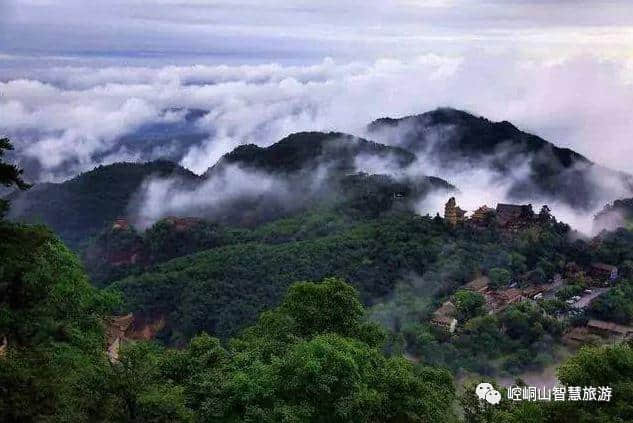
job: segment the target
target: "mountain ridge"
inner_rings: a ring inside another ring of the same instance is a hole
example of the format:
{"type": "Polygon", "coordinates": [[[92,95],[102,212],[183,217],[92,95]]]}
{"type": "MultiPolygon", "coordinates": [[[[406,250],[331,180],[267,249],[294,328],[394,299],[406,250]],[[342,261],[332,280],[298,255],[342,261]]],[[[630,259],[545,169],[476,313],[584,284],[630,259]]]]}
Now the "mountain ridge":
{"type": "Polygon", "coordinates": [[[391,145],[397,145],[437,163],[440,169],[448,174],[459,171],[466,167],[486,168],[499,178],[504,178],[509,184],[509,196],[515,201],[554,198],[582,210],[594,209],[628,192],[633,192],[633,176],[596,164],[586,157],[568,148],[562,148],[536,135],[522,131],[508,121],[494,122],[483,117],[478,117],[465,111],[449,108],[441,108],[418,115],[411,115],[400,118],[379,118],[367,125],[366,131],[374,140],[391,145]],[[619,191],[601,194],[609,184],[618,184],[619,191]],[[517,169],[522,169],[525,174],[521,174],[517,169]]]}
{"type": "Polygon", "coordinates": [[[314,168],[325,164],[334,166],[344,171],[350,171],[354,169],[354,161],[359,154],[370,154],[380,157],[393,156],[400,167],[405,167],[413,162],[416,158],[414,154],[402,148],[382,144],[349,134],[338,132],[325,132],[312,131],[292,133],[273,144],[267,147],[260,147],[254,144],[243,144],[222,156],[218,162],[209,168],[205,174],[211,174],[226,165],[235,164],[271,172],[292,172],[314,168]]]}
{"type": "MultiPolygon", "coordinates": [[[[143,183],[153,177],[179,179],[178,186],[191,193],[216,176],[220,184],[231,176],[222,172],[230,166],[240,166],[244,172],[252,170],[263,172],[286,184],[290,195],[297,195],[299,206],[341,195],[348,196],[359,204],[367,204],[368,199],[378,195],[385,200],[377,212],[392,204],[390,190],[399,189],[396,180],[361,179],[361,185],[368,185],[364,190],[357,185],[350,191],[340,184],[346,176],[356,173],[356,163],[362,157],[387,159],[403,168],[414,162],[415,155],[401,148],[387,146],[347,134],[339,133],[302,132],[289,135],[273,145],[264,148],[253,145],[243,145],[226,154],[201,177],[173,162],[161,160],[144,163],[119,163],[101,166],[60,183],[44,183],[27,192],[17,192],[11,195],[12,208],[8,218],[30,222],[43,222],[52,227],[72,248],[77,249],[118,218],[133,217],[143,205],[139,193],[143,183]],[[326,169],[325,176],[318,190],[314,191],[312,187],[320,169],[326,169]]],[[[263,217],[293,212],[280,203],[286,198],[278,192],[265,192],[252,198],[237,198],[227,203],[225,207],[237,207],[244,210],[245,216],[242,220],[234,212],[231,221],[219,220],[225,223],[236,223],[232,220],[259,222],[252,214],[256,212],[263,217]]],[[[419,188],[409,190],[414,195],[425,195],[433,189],[454,189],[451,185],[438,178],[428,179],[420,177],[406,182],[419,188]]],[[[192,216],[205,217],[203,208],[197,210],[192,216]]]]}

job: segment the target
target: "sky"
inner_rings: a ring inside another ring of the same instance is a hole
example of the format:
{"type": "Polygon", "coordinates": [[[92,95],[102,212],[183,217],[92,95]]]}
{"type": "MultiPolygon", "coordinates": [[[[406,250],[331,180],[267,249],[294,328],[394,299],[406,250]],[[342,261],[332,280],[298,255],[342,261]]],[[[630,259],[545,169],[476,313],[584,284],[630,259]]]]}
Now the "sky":
{"type": "Polygon", "coordinates": [[[303,63],[315,62],[327,56],[350,60],[391,57],[431,51],[458,54],[475,48],[512,50],[556,57],[579,53],[599,51],[602,56],[630,56],[633,15],[633,8],[627,0],[309,0],[115,0],[86,2],[79,0],[4,0],[0,5],[0,50],[18,62],[35,58],[44,63],[71,63],[76,60],[101,60],[115,62],[172,63],[181,60],[200,60],[217,63],[276,61],[303,63]]]}
{"type": "MultiPolygon", "coordinates": [[[[633,4],[628,0],[311,0],[154,0],[114,0],[104,1],[0,0],[0,131],[12,137],[19,153],[40,164],[39,180],[59,180],[103,163],[144,158],[131,147],[118,144],[121,137],[151,123],[183,119],[164,110],[174,107],[200,108],[211,112],[198,126],[209,135],[179,156],[180,163],[199,174],[234,147],[247,141],[267,146],[291,132],[303,130],[340,130],[362,135],[366,124],[377,117],[420,113],[442,106],[458,107],[494,120],[509,120],[522,129],[579,152],[601,164],[633,173],[633,121],[629,116],[633,103],[633,4]]],[[[158,145],[150,155],[159,156],[174,146],[158,145]]]]}

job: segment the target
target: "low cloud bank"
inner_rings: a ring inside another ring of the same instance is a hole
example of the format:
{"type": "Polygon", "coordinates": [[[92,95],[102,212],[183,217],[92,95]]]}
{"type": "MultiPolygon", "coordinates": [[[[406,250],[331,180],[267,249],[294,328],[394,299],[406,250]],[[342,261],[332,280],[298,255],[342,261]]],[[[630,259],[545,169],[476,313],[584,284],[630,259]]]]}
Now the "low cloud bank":
{"type": "MultiPolygon", "coordinates": [[[[249,66],[194,66],[82,68],[59,68],[34,71],[23,78],[0,81],[0,132],[11,137],[16,145],[16,156],[26,163],[33,181],[65,179],[99,164],[170,157],[199,175],[239,144],[270,145],[292,132],[308,130],[337,131],[363,135],[367,123],[378,117],[416,114],[445,105],[462,108],[494,120],[508,120],[559,145],[568,146],[602,164],[631,172],[633,122],[627,114],[633,99],[630,70],[628,64],[583,56],[557,62],[538,61],[518,56],[477,54],[470,56],[440,56],[431,54],[403,60],[385,59],[368,62],[338,63],[329,59],[312,66],[253,65],[249,66]],[[147,137],[147,126],[178,124],[201,136],[183,141],[182,133],[147,137]],[[187,122],[186,114],[172,109],[206,111],[195,121],[187,122]]],[[[440,168],[418,151],[419,163],[408,171],[443,177],[461,190],[458,199],[469,211],[485,203],[491,205],[512,199],[511,186],[488,168],[459,163],[451,168],[440,168]]],[[[558,216],[586,230],[592,216],[559,206],[554,198],[533,199],[548,204],[558,216]]],[[[619,197],[622,190],[599,174],[595,176],[600,201],[605,203],[619,197]]],[[[254,182],[237,179],[226,187],[214,186],[190,199],[231,197],[231,188],[254,182]]],[[[164,200],[176,213],[185,201],[168,184],[157,185],[150,190],[167,193],[164,200]]],[[[358,161],[357,169],[390,174],[388,163],[358,161]]],[[[420,206],[420,211],[441,211],[439,198],[436,205],[430,200],[420,206]]],[[[429,135],[440,140],[451,135],[450,128],[429,135]]],[[[512,173],[517,179],[525,169],[519,162],[512,173]]]]}
{"type": "MultiPolygon", "coordinates": [[[[56,68],[0,83],[0,131],[12,137],[22,153],[41,164],[41,172],[33,177],[40,180],[64,178],[93,167],[104,160],[130,159],[138,149],[138,143],[128,140],[122,145],[122,136],[133,134],[145,125],[183,118],[164,113],[172,107],[206,110],[208,114],[195,123],[195,129],[208,135],[187,148],[180,159],[182,165],[200,174],[223,154],[246,142],[269,145],[289,133],[304,130],[333,130],[362,134],[365,124],[378,117],[416,114],[441,106],[461,107],[494,120],[509,120],[525,130],[534,132],[563,146],[569,146],[603,164],[631,172],[629,157],[633,154],[633,146],[628,137],[633,127],[627,113],[633,98],[628,64],[581,57],[554,63],[511,56],[481,54],[477,56],[450,57],[427,55],[405,60],[382,59],[372,62],[338,63],[328,59],[317,65],[305,66],[260,65],[244,66],[170,66],[159,68],[114,67],[101,69],[83,68],[56,68]]],[[[164,156],[164,144],[175,140],[168,139],[156,143],[154,157],[164,156]]]]}

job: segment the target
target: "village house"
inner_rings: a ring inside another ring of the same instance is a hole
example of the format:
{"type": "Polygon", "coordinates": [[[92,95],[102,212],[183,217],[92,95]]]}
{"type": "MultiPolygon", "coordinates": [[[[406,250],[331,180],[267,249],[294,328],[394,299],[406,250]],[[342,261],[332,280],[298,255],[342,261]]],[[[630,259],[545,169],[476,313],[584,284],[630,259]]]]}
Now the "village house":
{"type": "Polygon", "coordinates": [[[517,288],[509,288],[504,290],[495,291],[491,293],[493,308],[493,312],[500,312],[504,310],[509,306],[527,300],[527,299],[524,295],[522,290],[517,288]]]}
{"type": "Polygon", "coordinates": [[[451,197],[448,201],[445,206],[444,219],[452,225],[456,225],[456,224],[464,221],[466,212],[457,206],[455,198],[451,197]]]}
{"type": "Polygon", "coordinates": [[[593,332],[589,330],[589,328],[582,326],[578,327],[573,327],[563,335],[562,340],[565,344],[577,347],[577,346],[593,342],[599,342],[600,336],[593,332]]]}
{"type": "Polygon", "coordinates": [[[589,272],[590,276],[597,280],[601,282],[611,282],[615,281],[618,277],[618,267],[602,263],[592,263],[589,272]]]}
{"type": "Polygon", "coordinates": [[[482,294],[486,294],[489,290],[489,278],[486,276],[480,276],[465,285],[464,284],[464,289],[482,294]]]}
{"type": "Polygon", "coordinates": [[[538,284],[527,287],[523,289],[523,295],[528,298],[539,299],[543,297],[543,294],[549,291],[553,288],[554,284],[538,284]]]}
{"type": "Polygon", "coordinates": [[[437,327],[439,327],[451,333],[455,331],[458,321],[454,316],[456,315],[456,308],[452,302],[447,301],[439,308],[434,312],[431,320],[431,324],[437,327]]]}

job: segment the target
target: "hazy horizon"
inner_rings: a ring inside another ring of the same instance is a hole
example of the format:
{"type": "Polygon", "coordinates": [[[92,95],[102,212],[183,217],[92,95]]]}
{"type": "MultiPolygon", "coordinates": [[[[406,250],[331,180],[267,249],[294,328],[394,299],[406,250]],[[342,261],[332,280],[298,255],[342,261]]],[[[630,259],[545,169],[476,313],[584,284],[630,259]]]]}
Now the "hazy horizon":
{"type": "Polygon", "coordinates": [[[629,158],[633,151],[629,136],[633,128],[627,112],[633,101],[633,7],[626,1],[589,1],[581,6],[570,0],[547,1],[451,0],[376,2],[342,1],[252,2],[181,0],[92,2],[89,7],[80,1],[12,0],[0,4],[0,117],[0,132],[13,138],[18,153],[41,166],[40,180],[60,180],[103,163],[161,157],[169,145],[156,146],[156,151],[142,156],[118,143],[122,136],[133,134],[145,125],[180,119],[163,112],[170,107],[199,108],[212,112],[200,129],[209,136],[189,147],[179,163],[198,173],[243,141],[266,146],[292,132],[307,130],[335,130],[361,135],[366,124],[378,117],[417,114],[443,106],[458,108],[495,120],[507,120],[560,146],[573,149],[604,166],[633,173],[629,158]]]}

